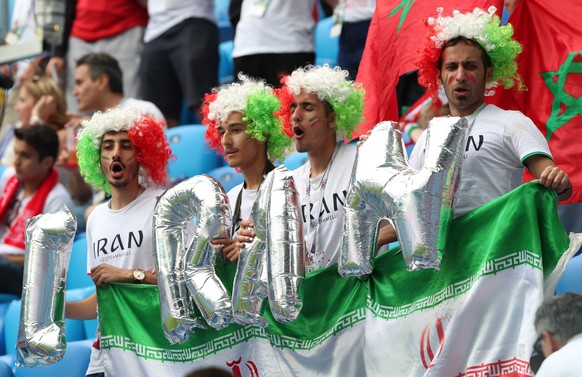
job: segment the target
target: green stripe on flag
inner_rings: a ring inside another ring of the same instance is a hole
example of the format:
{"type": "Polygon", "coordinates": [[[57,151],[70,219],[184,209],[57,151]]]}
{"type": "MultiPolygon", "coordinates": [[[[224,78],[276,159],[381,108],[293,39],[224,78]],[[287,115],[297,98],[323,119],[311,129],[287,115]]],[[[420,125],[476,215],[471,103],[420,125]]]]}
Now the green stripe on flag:
{"type": "MultiPolygon", "coordinates": [[[[440,271],[433,270],[407,271],[399,250],[395,249],[376,258],[374,272],[370,277],[342,279],[338,274],[336,265],[309,275],[304,282],[303,308],[298,320],[286,324],[275,322],[267,307],[264,314],[270,325],[265,329],[232,325],[223,330],[197,330],[195,336],[185,343],[172,346],[166,339],[161,328],[158,291],[156,286],[129,284],[111,284],[98,288],[98,298],[102,337],[102,349],[118,348],[133,352],[143,359],[186,362],[197,360],[255,339],[268,339],[271,346],[280,349],[311,350],[342,331],[366,320],[366,309],[371,310],[377,318],[392,319],[403,317],[414,312],[433,307],[465,293],[481,278],[521,266],[543,271],[545,279],[552,273],[570,242],[556,214],[556,195],[553,190],[543,188],[536,182],[532,182],[452,222],[440,271]]],[[[231,287],[237,265],[218,263],[217,272],[227,287],[231,287]]]]}

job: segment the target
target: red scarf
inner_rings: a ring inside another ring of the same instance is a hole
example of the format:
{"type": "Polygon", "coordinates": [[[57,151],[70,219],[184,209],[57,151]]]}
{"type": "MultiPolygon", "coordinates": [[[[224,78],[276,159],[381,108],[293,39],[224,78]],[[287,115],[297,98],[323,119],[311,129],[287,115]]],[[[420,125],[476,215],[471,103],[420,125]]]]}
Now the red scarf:
{"type": "MultiPolygon", "coordinates": [[[[12,223],[4,238],[4,243],[25,250],[25,244],[24,239],[27,220],[43,212],[44,205],[48,195],[58,182],[58,172],[53,168],[26,206],[18,215],[12,223]]],[[[10,204],[20,188],[21,184],[14,174],[7,182],[0,199],[0,219],[4,219],[8,212],[10,204]]]]}

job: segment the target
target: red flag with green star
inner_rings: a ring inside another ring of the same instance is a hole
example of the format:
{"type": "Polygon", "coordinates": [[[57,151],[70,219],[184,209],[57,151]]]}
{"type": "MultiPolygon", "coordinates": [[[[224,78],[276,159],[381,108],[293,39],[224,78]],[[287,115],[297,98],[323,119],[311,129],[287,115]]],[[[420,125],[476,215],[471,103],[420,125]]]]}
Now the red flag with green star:
{"type": "Polygon", "coordinates": [[[389,120],[398,120],[398,113],[396,91],[396,85],[400,76],[408,72],[416,69],[415,62],[427,31],[424,20],[438,15],[437,9],[442,7],[444,16],[450,16],[455,8],[463,12],[468,12],[477,7],[487,10],[491,6],[496,6],[500,17],[503,6],[503,0],[385,0],[377,1],[376,10],[371,23],[364,52],[358,72],[357,81],[362,83],[366,92],[366,99],[364,115],[366,119],[354,136],[354,138],[369,130],[380,121],[389,120]]]}
{"type": "MultiPolygon", "coordinates": [[[[515,37],[523,46],[523,52],[518,56],[519,73],[523,82],[527,87],[527,91],[496,89],[497,93],[490,101],[503,108],[520,110],[534,121],[540,130],[545,135],[556,164],[569,175],[573,188],[572,196],[565,203],[582,202],[582,133],[582,35],[579,24],[582,17],[582,2],[578,0],[549,1],[545,0],[529,0],[520,2],[509,20],[515,30],[515,37]]],[[[524,177],[527,182],[534,178],[529,171],[524,177]]]]}

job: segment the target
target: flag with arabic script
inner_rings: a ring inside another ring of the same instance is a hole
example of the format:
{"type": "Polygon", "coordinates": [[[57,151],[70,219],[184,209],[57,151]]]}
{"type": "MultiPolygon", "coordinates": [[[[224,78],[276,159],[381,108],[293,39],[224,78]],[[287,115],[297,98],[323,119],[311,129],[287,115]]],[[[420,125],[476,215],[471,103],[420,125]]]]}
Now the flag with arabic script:
{"type": "MultiPolygon", "coordinates": [[[[377,257],[373,274],[363,279],[339,277],[334,267],[312,272],[305,280],[303,311],[296,321],[285,324],[276,322],[266,308],[267,328],[231,325],[223,330],[197,330],[185,344],[169,345],[161,328],[157,287],[133,284],[111,284],[97,289],[101,330],[101,348],[107,375],[184,376],[187,372],[209,366],[225,368],[237,377],[292,376],[391,376],[400,377],[463,376],[532,377],[528,362],[534,340],[533,316],[545,293],[551,295],[566,262],[582,241],[579,236],[567,237],[556,214],[557,197],[553,190],[543,188],[536,182],[531,182],[453,221],[440,270],[408,271],[397,248],[377,257]]],[[[218,274],[226,285],[232,284],[235,264],[218,265],[218,274]]]]}

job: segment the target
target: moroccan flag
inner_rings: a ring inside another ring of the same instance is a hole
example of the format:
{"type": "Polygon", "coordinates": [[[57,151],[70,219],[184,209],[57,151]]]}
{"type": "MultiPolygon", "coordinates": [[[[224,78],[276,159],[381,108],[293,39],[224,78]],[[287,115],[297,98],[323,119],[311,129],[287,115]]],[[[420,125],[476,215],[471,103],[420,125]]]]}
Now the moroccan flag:
{"type": "Polygon", "coordinates": [[[424,22],[427,18],[438,16],[437,9],[442,7],[444,16],[451,16],[454,9],[467,13],[477,7],[487,10],[492,5],[496,6],[500,17],[504,0],[385,0],[377,2],[375,13],[371,22],[364,52],[360,65],[356,81],[361,82],[366,91],[364,117],[365,121],[354,134],[354,138],[374,127],[378,122],[388,120],[398,121],[398,109],[396,93],[396,86],[401,75],[416,69],[415,63],[418,54],[428,30],[424,22]]]}
{"type": "MultiPolygon", "coordinates": [[[[543,0],[529,0],[520,2],[508,21],[514,26],[515,38],[523,45],[523,51],[518,57],[518,71],[528,91],[496,89],[496,94],[490,101],[505,109],[519,110],[532,119],[539,129],[545,135],[556,164],[569,175],[573,188],[572,196],[566,203],[582,202],[582,140],[581,136],[582,124],[582,56],[582,35],[579,25],[582,18],[582,2],[578,0],[550,1],[543,0]]],[[[528,171],[525,178],[526,182],[534,178],[528,171]]]]}
{"type": "MultiPolygon", "coordinates": [[[[297,320],[286,324],[275,322],[267,307],[265,314],[269,324],[266,328],[232,325],[222,330],[197,330],[186,343],[170,345],[162,331],[157,287],[137,284],[111,284],[97,288],[101,330],[101,347],[106,375],[179,376],[201,367],[216,366],[231,370],[235,377],[296,376],[384,376],[405,377],[470,376],[531,377],[529,358],[536,335],[533,326],[534,313],[545,295],[551,296],[567,261],[582,242],[582,237],[574,235],[569,240],[556,214],[556,193],[532,181],[454,221],[439,272],[431,269],[409,272],[397,247],[376,258],[374,272],[366,279],[339,277],[335,266],[308,274],[304,282],[304,306],[297,320]]],[[[235,264],[217,265],[217,272],[227,287],[232,283],[235,264]]]]}

